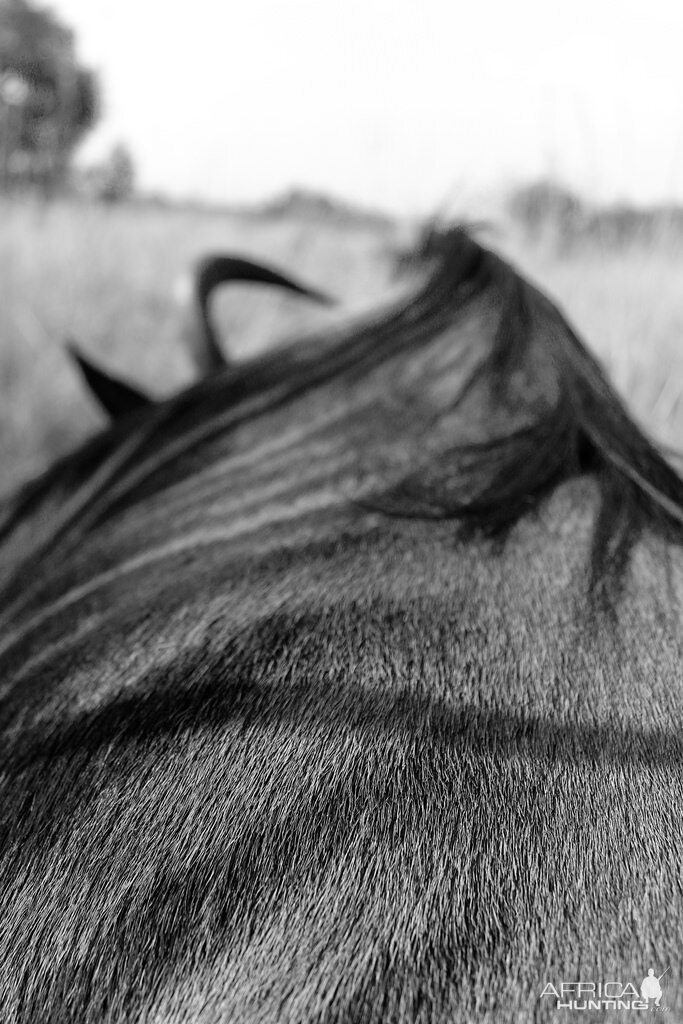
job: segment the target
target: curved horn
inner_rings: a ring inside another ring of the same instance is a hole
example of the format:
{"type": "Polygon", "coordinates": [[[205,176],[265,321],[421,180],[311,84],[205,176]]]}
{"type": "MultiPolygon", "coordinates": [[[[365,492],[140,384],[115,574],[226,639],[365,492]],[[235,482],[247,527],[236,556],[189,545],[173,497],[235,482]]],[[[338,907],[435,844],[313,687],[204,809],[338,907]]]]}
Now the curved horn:
{"type": "Polygon", "coordinates": [[[154,402],[148,395],[129,384],[108,374],[83,355],[73,341],[69,340],[65,346],[68,353],[78,367],[89,389],[111,419],[116,420],[142,408],[151,406],[154,402]]]}
{"type": "Polygon", "coordinates": [[[213,290],[219,285],[231,282],[251,282],[279,287],[325,305],[333,305],[335,301],[320,291],[301,284],[272,269],[242,258],[224,255],[215,255],[204,258],[198,265],[195,273],[194,294],[196,321],[188,332],[193,357],[201,375],[206,376],[231,364],[231,360],[225,358],[220,348],[217,336],[209,315],[208,303],[213,290]]]}

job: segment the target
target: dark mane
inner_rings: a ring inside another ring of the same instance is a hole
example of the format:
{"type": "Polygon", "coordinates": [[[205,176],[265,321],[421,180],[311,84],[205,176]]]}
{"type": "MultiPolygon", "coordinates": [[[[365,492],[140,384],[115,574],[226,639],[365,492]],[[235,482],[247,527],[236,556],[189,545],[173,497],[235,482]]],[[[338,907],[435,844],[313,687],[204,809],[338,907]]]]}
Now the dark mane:
{"type": "MultiPolygon", "coordinates": [[[[115,507],[134,502],[142,490],[164,488],[178,458],[250,418],[262,415],[336,379],[351,384],[374,377],[380,390],[382,365],[401,356],[411,356],[420,375],[419,355],[437,337],[460,323],[478,302],[497,311],[497,323],[490,337],[481,338],[481,357],[460,380],[447,412],[476,407],[484,425],[477,438],[451,436],[417,468],[397,480],[378,478],[372,493],[358,500],[391,515],[456,520],[467,530],[503,537],[563,482],[588,473],[597,481],[601,498],[592,547],[592,587],[619,581],[633,545],[645,528],[678,543],[683,539],[683,481],[632,419],[601,369],[556,306],[506,263],[458,229],[445,233],[432,259],[428,280],[416,293],[377,316],[231,368],[104,432],[19,492],[0,521],[0,542],[44,506],[50,510],[50,527],[30,557],[37,557],[61,536],[101,524],[115,507]]],[[[451,345],[472,348],[453,331],[451,345]]]]}
{"type": "MultiPolygon", "coordinates": [[[[422,473],[411,474],[377,501],[387,513],[460,520],[468,530],[504,536],[522,516],[536,510],[546,496],[565,481],[589,473],[597,480],[600,492],[600,510],[594,533],[591,564],[593,587],[618,581],[634,544],[645,527],[679,544],[683,538],[683,481],[653,442],[640,429],[609,382],[600,363],[592,356],[556,305],[491,252],[481,250],[481,260],[474,273],[480,287],[493,286],[505,297],[491,347],[454,400],[454,407],[476,388],[488,393],[497,406],[514,405],[513,376],[528,363],[539,346],[554,376],[554,398],[526,424],[476,444],[456,444],[428,469],[431,480],[422,473]],[[449,478],[447,494],[440,484],[439,475],[449,478]]],[[[451,274],[461,248],[477,245],[459,229],[447,229],[420,243],[418,259],[438,258],[437,276],[451,274]]]]}

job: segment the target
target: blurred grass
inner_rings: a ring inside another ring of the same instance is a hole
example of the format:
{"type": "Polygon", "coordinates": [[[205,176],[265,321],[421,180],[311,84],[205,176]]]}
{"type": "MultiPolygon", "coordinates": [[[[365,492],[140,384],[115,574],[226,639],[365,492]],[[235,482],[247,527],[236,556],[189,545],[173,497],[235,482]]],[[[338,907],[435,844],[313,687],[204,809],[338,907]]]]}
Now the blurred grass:
{"type": "MultiPolygon", "coordinates": [[[[372,227],[343,227],[301,219],[264,219],[220,213],[132,206],[107,208],[58,202],[49,205],[17,200],[0,203],[0,489],[3,493],[93,432],[104,421],[64,353],[63,342],[69,336],[106,367],[163,396],[192,381],[194,372],[182,341],[182,315],[176,297],[178,279],[190,269],[196,259],[212,251],[232,250],[259,258],[337,296],[344,310],[372,304],[390,285],[394,271],[395,238],[372,227]]],[[[633,247],[617,253],[593,245],[563,253],[548,242],[524,243],[507,229],[491,240],[561,303],[570,318],[606,362],[618,386],[647,428],[663,441],[678,446],[683,438],[683,345],[683,249],[671,245],[633,247]]],[[[243,286],[223,291],[215,306],[216,318],[233,354],[239,357],[322,322],[326,315],[316,308],[280,293],[243,286]]]]}

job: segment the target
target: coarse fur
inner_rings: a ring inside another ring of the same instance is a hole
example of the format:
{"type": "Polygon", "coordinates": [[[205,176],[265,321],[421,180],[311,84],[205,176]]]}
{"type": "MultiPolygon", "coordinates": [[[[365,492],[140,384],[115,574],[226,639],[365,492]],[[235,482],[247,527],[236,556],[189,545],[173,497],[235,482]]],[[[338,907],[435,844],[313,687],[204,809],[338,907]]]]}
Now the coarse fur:
{"type": "Polygon", "coordinates": [[[1,512],[0,678],[2,800],[0,814],[0,1018],[9,1022],[397,1022],[551,1020],[555,1003],[540,994],[548,982],[615,978],[640,983],[648,968],[670,966],[669,1006],[681,1010],[677,955],[683,938],[680,607],[683,482],[636,425],[560,312],[508,265],[458,230],[441,247],[425,282],[407,298],[366,319],[222,372],[166,403],[138,409],[26,487],[1,512]]]}

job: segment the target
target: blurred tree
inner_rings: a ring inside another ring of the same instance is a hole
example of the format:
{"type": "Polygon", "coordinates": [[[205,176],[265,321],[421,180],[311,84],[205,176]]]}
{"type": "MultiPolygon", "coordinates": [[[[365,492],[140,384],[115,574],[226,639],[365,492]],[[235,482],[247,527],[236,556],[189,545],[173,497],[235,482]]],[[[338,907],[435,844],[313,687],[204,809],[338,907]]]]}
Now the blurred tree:
{"type": "Polygon", "coordinates": [[[508,209],[512,217],[534,235],[549,226],[556,230],[563,238],[569,238],[582,228],[586,213],[583,203],[575,194],[561,185],[549,180],[542,180],[516,188],[508,197],[508,209]]]}
{"type": "Polygon", "coordinates": [[[6,188],[14,184],[34,183],[51,192],[62,182],[75,146],[86,132],[95,125],[99,112],[98,86],[94,74],[79,65],[76,58],[73,33],[59,22],[50,11],[35,7],[26,0],[0,0],[0,183],[6,188]]]}
{"type": "Polygon", "coordinates": [[[123,201],[131,197],[134,189],[135,172],[132,158],[127,148],[120,144],[114,147],[109,156],[99,169],[98,195],[102,200],[112,203],[123,201]]]}

